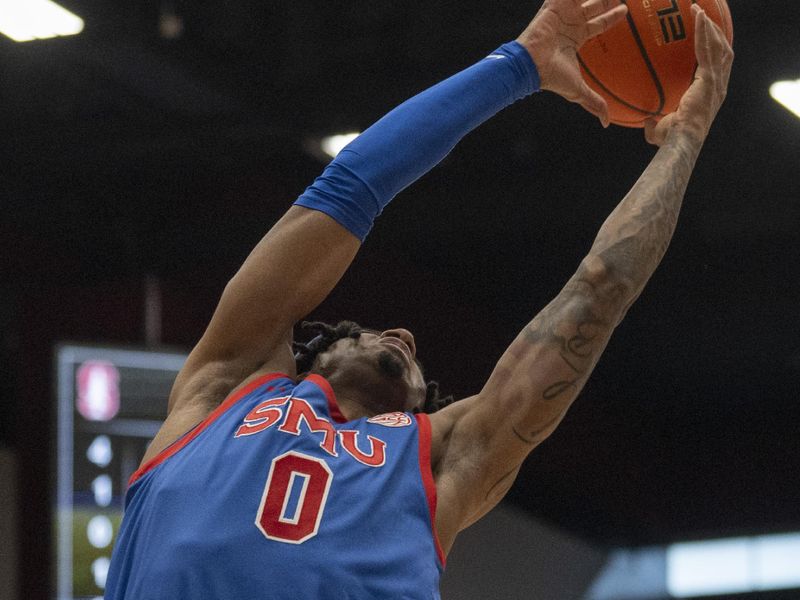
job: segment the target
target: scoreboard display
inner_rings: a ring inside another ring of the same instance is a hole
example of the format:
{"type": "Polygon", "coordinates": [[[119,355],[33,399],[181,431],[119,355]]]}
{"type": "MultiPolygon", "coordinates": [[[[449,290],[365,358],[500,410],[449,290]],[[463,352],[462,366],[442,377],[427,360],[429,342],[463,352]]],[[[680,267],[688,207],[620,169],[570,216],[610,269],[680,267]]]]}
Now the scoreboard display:
{"type": "Polygon", "coordinates": [[[57,600],[102,599],[112,551],[120,525],[128,479],[137,468],[149,444],[166,416],[168,396],[174,381],[186,358],[185,354],[139,350],[63,345],[56,348],[57,416],[57,474],[55,499],[57,600]]]}

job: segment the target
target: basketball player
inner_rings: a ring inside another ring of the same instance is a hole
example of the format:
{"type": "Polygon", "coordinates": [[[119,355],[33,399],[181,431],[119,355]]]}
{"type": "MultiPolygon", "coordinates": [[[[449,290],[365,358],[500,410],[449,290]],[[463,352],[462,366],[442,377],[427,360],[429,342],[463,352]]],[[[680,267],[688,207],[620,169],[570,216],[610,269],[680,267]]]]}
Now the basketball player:
{"type": "Polygon", "coordinates": [[[326,297],[351,262],[376,216],[395,194],[433,167],[466,133],[509,104],[540,89],[552,90],[607,122],[607,105],[581,81],[575,51],[584,41],[617,23],[627,12],[619,0],[547,0],[523,34],[473,66],[399,106],[347,147],[266,235],[226,287],[211,322],[174,384],[166,421],[131,480],[124,517],[107,582],[106,599],[435,599],[440,575],[457,534],[494,507],[509,489],[525,457],[556,428],[597,362],[612,333],[659,263],[671,238],[693,165],[726,92],[733,54],[721,31],[695,6],[697,75],[676,113],[646,127],[646,137],[661,148],[634,187],[606,220],[589,252],[565,287],[513,341],[480,393],[427,415],[438,403],[434,386],[427,386],[418,365],[413,334],[401,328],[377,332],[349,323],[316,327],[320,334],[294,356],[293,325],[326,297]]]}

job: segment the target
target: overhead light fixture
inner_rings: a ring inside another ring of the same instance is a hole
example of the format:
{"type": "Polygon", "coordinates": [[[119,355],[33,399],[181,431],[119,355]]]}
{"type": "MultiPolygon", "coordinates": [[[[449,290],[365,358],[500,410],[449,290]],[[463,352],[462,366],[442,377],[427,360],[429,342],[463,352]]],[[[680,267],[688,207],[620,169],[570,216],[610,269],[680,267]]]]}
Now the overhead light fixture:
{"type": "Polygon", "coordinates": [[[51,0],[0,0],[0,32],[15,41],[22,42],[78,34],[84,29],[84,21],[79,17],[51,0]]]}
{"type": "Polygon", "coordinates": [[[324,154],[332,158],[335,158],[343,148],[358,137],[361,133],[347,133],[345,134],[340,134],[324,137],[320,142],[320,146],[324,154]]]}
{"type": "Polygon", "coordinates": [[[695,598],[728,594],[755,593],[776,590],[800,589],[800,532],[677,543],[667,546],[655,546],[612,550],[608,555],[606,563],[583,597],[587,600],[661,600],[665,598],[695,598]]]}
{"type": "Polygon", "coordinates": [[[742,538],[736,538],[674,544],[667,549],[667,588],[671,596],[681,598],[787,589],[800,587],[800,533],[742,538]]]}
{"type": "Polygon", "coordinates": [[[793,81],[780,81],[773,84],[770,88],[770,93],[773,99],[774,99],[800,118],[800,79],[793,81]]]}

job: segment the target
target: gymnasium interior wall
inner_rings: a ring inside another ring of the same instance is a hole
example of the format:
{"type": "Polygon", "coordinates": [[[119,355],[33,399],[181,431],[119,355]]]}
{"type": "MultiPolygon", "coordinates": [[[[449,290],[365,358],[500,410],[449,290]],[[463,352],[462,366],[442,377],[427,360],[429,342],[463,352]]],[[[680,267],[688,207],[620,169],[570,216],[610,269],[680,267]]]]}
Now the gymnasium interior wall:
{"type": "Polygon", "coordinates": [[[606,561],[605,552],[539,521],[509,504],[501,504],[481,520],[460,534],[449,556],[447,569],[442,579],[441,592],[443,600],[485,600],[491,598],[519,599],[536,598],[566,600],[582,600],[587,589],[606,561]]]}
{"type": "Polygon", "coordinates": [[[16,463],[13,453],[9,450],[0,446],[0,600],[15,600],[19,599],[17,584],[17,508],[16,463]]]}

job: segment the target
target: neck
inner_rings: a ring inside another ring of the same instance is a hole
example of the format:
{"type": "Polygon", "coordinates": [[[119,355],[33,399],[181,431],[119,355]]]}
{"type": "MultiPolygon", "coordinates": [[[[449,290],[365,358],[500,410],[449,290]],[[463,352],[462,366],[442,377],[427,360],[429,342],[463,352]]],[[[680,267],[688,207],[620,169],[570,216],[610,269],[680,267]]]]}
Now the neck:
{"type": "Polygon", "coordinates": [[[365,382],[352,383],[334,373],[326,376],[321,374],[328,382],[333,390],[338,406],[343,415],[348,421],[366,417],[370,417],[387,412],[404,411],[404,400],[397,398],[397,390],[387,389],[385,385],[372,384],[365,382]]]}
{"type": "Polygon", "coordinates": [[[361,418],[370,417],[381,413],[368,410],[364,405],[362,400],[350,397],[344,393],[340,393],[334,389],[338,406],[347,421],[351,421],[361,418]]]}

